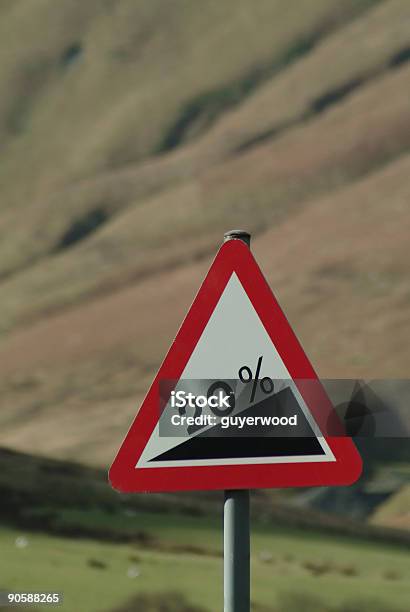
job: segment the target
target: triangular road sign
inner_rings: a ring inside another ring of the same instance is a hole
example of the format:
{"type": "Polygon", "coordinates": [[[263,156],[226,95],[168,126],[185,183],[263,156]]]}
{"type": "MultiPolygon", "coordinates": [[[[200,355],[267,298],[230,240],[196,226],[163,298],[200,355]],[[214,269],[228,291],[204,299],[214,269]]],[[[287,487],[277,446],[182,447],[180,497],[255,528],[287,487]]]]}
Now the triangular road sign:
{"type": "Polygon", "coordinates": [[[110,469],[109,478],[113,487],[124,492],[151,492],[185,490],[259,488],[304,486],[344,485],[353,483],[360,476],[362,465],[361,459],[351,439],[334,431],[335,415],[334,410],[310,363],[247,246],[241,240],[232,239],[222,245],[132,425],[110,469]],[[206,381],[228,381],[236,398],[235,414],[244,417],[253,417],[241,430],[237,427],[221,428],[221,418],[207,427],[189,429],[184,426],[170,433],[161,429],[162,420],[179,411],[170,404],[170,389],[206,387],[206,381]],[[273,416],[297,415],[299,430],[293,435],[284,427],[281,435],[272,434],[272,428],[266,427],[262,433],[251,426],[256,417],[273,416]],[[328,423],[332,421],[332,436],[327,435],[328,423]]]}

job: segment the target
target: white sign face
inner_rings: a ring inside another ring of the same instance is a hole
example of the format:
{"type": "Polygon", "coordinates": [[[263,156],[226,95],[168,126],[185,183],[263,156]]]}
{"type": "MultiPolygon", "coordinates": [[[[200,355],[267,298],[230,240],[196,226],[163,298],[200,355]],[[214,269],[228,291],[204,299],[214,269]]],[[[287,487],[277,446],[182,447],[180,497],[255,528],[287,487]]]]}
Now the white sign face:
{"type": "MultiPolygon", "coordinates": [[[[307,437],[286,438],[289,450],[288,454],[283,450],[284,438],[273,437],[253,438],[249,429],[247,438],[242,431],[242,437],[225,437],[222,431],[218,437],[210,437],[211,424],[188,436],[185,424],[176,425],[174,435],[162,435],[160,421],[155,427],[135,467],[140,468],[151,468],[248,464],[333,462],[335,458],[329,446],[321,433],[301,395],[235,272],[233,272],[187,364],[174,390],[189,389],[191,380],[193,391],[198,389],[198,381],[217,380],[232,381],[236,400],[235,416],[274,416],[275,406],[261,384],[255,385],[252,401],[248,400],[254,382],[273,381],[275,388],[275,396],[281,395],[282,406],[287,403],[303,424],[307,437]],[[242,382],[241,377],[245,369],[249,380],[242,382]]],[[[177,411],[169,400],[160,419],[170,420],[177,411]]],[[[211,410],[207,407],[201,410],[203,415],[211,415],[211,410]]]]}

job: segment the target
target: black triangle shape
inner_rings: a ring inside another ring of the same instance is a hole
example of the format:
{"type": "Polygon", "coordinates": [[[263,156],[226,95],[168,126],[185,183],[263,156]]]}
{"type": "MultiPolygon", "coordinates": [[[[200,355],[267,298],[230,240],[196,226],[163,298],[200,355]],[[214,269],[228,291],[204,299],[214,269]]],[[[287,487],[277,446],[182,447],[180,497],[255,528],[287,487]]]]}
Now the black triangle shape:
{"type": "Polygon", "coordinates": [[[219,424],[162,453],[149,461],[170,461],[242,458],[325,455],[325,452],[315,435],[290,388],[287,388],[244,410],[240,416],[287,416],[298,415],[298,426],[282,426],[278,428],[264,426],[258,430],[254,425],[240,429],[233,427],[224,430],[219,424]]]}

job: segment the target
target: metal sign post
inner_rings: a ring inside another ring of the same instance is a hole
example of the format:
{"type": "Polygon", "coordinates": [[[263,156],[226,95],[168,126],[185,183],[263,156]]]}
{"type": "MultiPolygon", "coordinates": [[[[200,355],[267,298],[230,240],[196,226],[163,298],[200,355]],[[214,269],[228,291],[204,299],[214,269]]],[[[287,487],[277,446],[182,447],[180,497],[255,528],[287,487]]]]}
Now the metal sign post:
{"type": "MultiPolygon", "coordinates": [[[[250,612],[250,532],[249,503],[249,490],[226,490],[224,502],[224,612],[250,612]]],[[[239,230],[235,230],[224,234],[224,241],[235,239],[243,240],[250,247],[250,234],[239,230]]]]}
{"type": "Polygon", "coordinates": [[[243,231],[230,231],[221,246],[117,454],[108,474],[113,488],[125,493],[195,490],[224,490],[224,612],[250,612],[250,573],[249,490],[257,488],[276,488],[302,486],[349,485],[359,478],[362,467],[361,457],[349,437],[326,435],[327,424],[335,411],[250,250],[250,234],[243,231]],[[264,385],[267,380],[273,393],[273,379],[284,378],[291,381],[283,396],[302,421],[308,437],[288,436],[285,449],[269,443],[269,430],[255,442],[251,428],[238,436],[222,437],[219,423],[213,425],[218,436],[203,437],[201,429],[194,435],[180,436],[160,435],[160,418],[172,425],[176,409],[169,400],[165,406],[160,391],[161,380],[174,390],[176,382],[186,380],[218,380],[223,371],[225,378],[252,384],[244,396],[245,410],[254,415],[275,413],[275,402],[269,402],[269,394],[264,385]],[[315,382],[315,398],[311,397],[297,381],[308,378],[315,382]],[[266,365],[265,376],[259,374],[263,358],[266,365]],[[263,398],[254,401],[259,387],[263,398]]]}
{"type": "Polygon", "coordinates": [[[249,509],[249,490],[226,490],[225,494],[224,507],[224,612],[249,612],[250,608],[250,532],[249,509]]]}

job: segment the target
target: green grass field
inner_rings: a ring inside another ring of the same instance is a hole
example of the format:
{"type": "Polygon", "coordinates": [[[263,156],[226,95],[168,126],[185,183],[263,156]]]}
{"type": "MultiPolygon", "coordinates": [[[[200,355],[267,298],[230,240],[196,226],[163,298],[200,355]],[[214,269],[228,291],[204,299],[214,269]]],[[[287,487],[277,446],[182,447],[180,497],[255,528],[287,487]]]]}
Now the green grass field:
{"type": "MultiPolygon", "coordinates": [[[[2,551],[1,589],[32,591],[40,590],[62,591],[65,603],[58,609],[82,612],[105,611],[113,610],[139,593],[180,593],[190,603],[210,612],[222,610],[222,525],[218,519],[144,513],[137,513],[130,518],[152,541],[149,547],[139,544],[114,544],[88,540],[67,539],[3,527],[0,531],[0,547],[2,551]],[[18,536],[26,536],[28,544],[23,549],[15,545],[18,536]]],[[[404,547],[359,542],[346,537],[324,536],[313,532],[285,529],[254,522],[252,529],[251,569],[252,573],[252,598],[255,610],[282,611],[285,601],[287,610],[298,609],[303,597],[304,604],[317,612],[321,610],[378,611],[405,610],[409,596],[410,556],[404,547]]]]}

